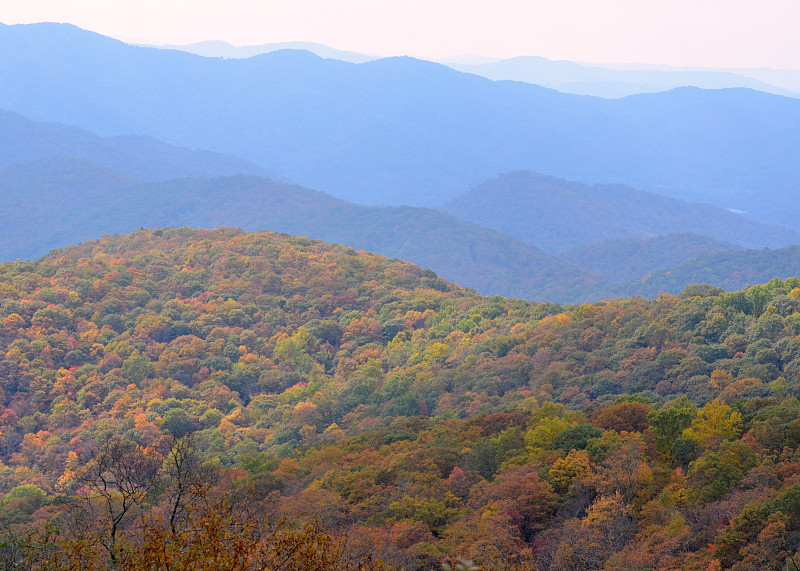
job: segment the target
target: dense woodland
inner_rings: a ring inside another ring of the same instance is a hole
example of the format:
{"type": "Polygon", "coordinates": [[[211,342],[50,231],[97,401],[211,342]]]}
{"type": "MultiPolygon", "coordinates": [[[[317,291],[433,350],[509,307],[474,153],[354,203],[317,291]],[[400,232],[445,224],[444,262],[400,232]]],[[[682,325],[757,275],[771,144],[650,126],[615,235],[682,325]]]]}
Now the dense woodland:
{"type": "Polygon", "coordinates": [[[695,284],[676,296],[621,299],[571,306],[480,296],[408,263],[306,239],[268,233],[172,228],[115,236],[57,251],[39,261],[0,264],[0,556],[6,569],[142,569],[434,569],[470,560],[486,569],[608,569],[797,570],[800,531],[800,279],[776,280],[733,293],[695,284]]]}

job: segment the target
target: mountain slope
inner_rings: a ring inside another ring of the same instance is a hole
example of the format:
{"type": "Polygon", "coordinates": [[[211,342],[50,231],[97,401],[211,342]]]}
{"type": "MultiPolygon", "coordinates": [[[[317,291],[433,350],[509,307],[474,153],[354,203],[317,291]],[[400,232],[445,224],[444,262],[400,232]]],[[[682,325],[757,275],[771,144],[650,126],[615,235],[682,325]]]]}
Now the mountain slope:
{"type": "Polygon", "coordinates": [[[788,248],[721,252],[712,254],[703,254],[674,266],[660,269],[622,286],[612,288],[607,295],[640,295],[653,298],[663,292],[678,293],[690,284],[699,283],[709,284],[727,290],[734,290],[780,278],[800,276],[800,246],[795,245],[788,248]]]}
{"type": "Polygon", "coordinates": [[[750,220],[742,216],[710,205],[691,203],[619,185],[598,185],[592,186],[526,171],[516,171],[488,180],[464,195],[445,204],[441,209],[455,216],[505,233],[549,251],[558,251],[581,245],[596,244],[607,240],[648,237],[673,233],[691,232],[749,247],[782,246],[798,241],[800,236],[786,229],[750,220]]]}
{"type": "Polygon", "coordinates": [[[710,254],[741,249],[734,244],[691,233],[684,233],[646,238],[631,238],[605,241],[599,244],[575,247],[560,253],[557,257],[574,266],[605,276],[611,280],[621,282],[633,280],[651,273],[661,268],[673,266],[702,254],[710,254]]]}
{"type": "Polygon", "coordinates": [[[0,167],[37,159],[59,157],[76,157],[97,163],[134,179],[142,181],[157,180],[190,176],[211,176],[229,174],[255,174],[266,176],[270,173],[258,165],[239,158],[209,151],[194,150],[178,147],[152,137],[131,135],[111,137],[101,137],[81,128],[55,123],[45,123],[32,120],[18,114],[0,109],[0,167]]]}
{"type": "Polygon", "coordinates": [[[743,210],[763,219],[797,226],[799,207],[794,199],[796,180],[800,179],[800,101],[744,89],[706,91],[690,88],[610,100],[566,94],[520,82],[495,82],[432,63],[405,58],[391,58],[358,64],[322,59],[306,52],[280,51],[240,60],[206,58],[183,52],[131,46],[65,25],[0,26],[0,76],[0,105],[36,119],[67,122],[104,134],[146,133],[182,145],[202,147],[245,157],[305,186],[323,189],[352,201],[377,204],[438,205],[499,172],[528,169],[577,180],[625,184],[743,210]]]}
{"type": "Polygon", "coordinates": [[[44,255],[48,250],[105,233],[127,232],[142,226],[233,226],[251,230],[262,229],[304,235],[408,260],[439,272],[442,276],[487,293],[525,298],[561,301],[581,301],[605,280],[573,267],[521,241],[434,210],[416,207],[369,207],[355,205],[309,189],[252,176],[238,176],[209,179],[180,179],[140,184],[99,166],[75,159],[55,159],[17,165],[0,170],[0,194],[7,197],[7,207],[0,212],[0,259],[29,258],[44,255]]]}
{"type": "Polygon", "coordinates": [[[794,278],[727,294],[705,288],[655,300],[623,299],[569,308],[476,295],[410,264],[303,238],[228,229],[165,228],[112,236],[60,250],[37,262],[0,264],[0,401],[2,425],[0,511],[5,559],[34,569],[161,569],[174,562],[192,561],[183,569],[310,569],[426,571],[467,557],[482,569],[648,569],[694,571],[713,569],[780,569],[775,560],[797,552],[800,517],[797,456],[800,384],[800,280],[794,278]]]}

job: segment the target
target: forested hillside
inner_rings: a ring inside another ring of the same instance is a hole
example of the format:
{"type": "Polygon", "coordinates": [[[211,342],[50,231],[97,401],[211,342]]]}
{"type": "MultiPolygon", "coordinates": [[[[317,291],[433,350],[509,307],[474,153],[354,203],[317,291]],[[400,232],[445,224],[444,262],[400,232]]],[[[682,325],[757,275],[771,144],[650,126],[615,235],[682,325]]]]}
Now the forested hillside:
{"type": "Polygon", "coordinates": [[[566,307],[479,296],[407,263],[309,240],[268,233],[174,228],[111,236],[55,252],[40,261],[0,264],[0,428],[0,497],[4,561],[36,568],[163,568],[183,552],[238,569],[291,556],[299,568],[325,554],[328,568],[438,568],[442,561],[468,557],[488,569],[781,569],[797,552],[800,532],[800,280],[793,278],[728,293],[700,285],[653,300],[637,298],[566,307]]]}

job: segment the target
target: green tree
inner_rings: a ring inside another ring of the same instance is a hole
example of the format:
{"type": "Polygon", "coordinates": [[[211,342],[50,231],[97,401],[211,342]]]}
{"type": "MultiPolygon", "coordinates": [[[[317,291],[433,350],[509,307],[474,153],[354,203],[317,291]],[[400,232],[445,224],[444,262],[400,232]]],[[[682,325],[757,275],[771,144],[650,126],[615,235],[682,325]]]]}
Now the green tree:
{"type": "Polygon", "coordinates": [[[648,418],[657,448],[665,459],[672,463],[673,459],[672,448],[675,441],[691,424],[696,414],[696,409],[686,396],[682,396],[673,403],[670,407],[652,411],[648,414],[648,418]]]}

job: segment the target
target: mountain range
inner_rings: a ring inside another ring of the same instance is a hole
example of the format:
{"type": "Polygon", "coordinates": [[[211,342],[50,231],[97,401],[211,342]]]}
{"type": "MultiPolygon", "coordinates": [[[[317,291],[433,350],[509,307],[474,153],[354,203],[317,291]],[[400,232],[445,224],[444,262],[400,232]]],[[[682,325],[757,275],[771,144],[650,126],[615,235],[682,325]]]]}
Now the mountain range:
{"type": "Polygon", "coordinates": [[[243,59],[280,50],[305,50],[327,59],[333,59],[355,63],[361,63],[380,58],[376,56],[372,56],[355,52],[335,49],[318,43],[298,41],[269,43],[260,45],[234,46],[228,42],[211,40],[182,45],[169,44],[143,47],[153,47],[183,51],[206,57],[217,57],[229,59],[243,59]]]}
{"type": "Polygon", "coordinates": [[[743,89],[712,91],[690,88],[613,100],[567,94],[519,82],[493,81],[408,57],[349,63],[290,49],[242,58],[203,57],[177,50],[131,46],[65,25],[0,26],[0,108],[0,174],[0,555],[6,568],[114,571],[164,568],[400,569],[652,569],[694,571],[790,568],[800,554],[800,225],[794,190],[800,169],[800,101],[743,89]]]}
{"type": "MultiPolygon", "coordinates": [[[[495,58],[476,55],[462,55],[433,60],[458,70],[495,80],[521,81],[551,88],[562,92],[611,98],[617,98],[635,94],[665,91],[678,87],[689,86],[711,89],[742,87],[792,97],[800,97],[800,70],[699,68],[679,68],[661,65],[588,63],[549,59],[538,56],[519,56],[511,58],[495,58]]],[[[314,42],[281,42],[258,45],[236,46],[224,41],[205,41],[184,45],[149,46],[184,51],[207,57],[246,58],[285,49],[306,50],[324,58],[359,63],[381,58],[377,56],[336,49],[314,42]]]]}
{"type": "Polygon", "coordinates": [[[416,207],[372,207],[352,204],[320,192],[251,175],[243,175],[205,179],[189,178],[141,183],[81,159],[55,158],[17,164],[0,170],[0,194],[5,205],[0,214],[0,259],[37,258],[52,249],[108,233],[123,233],[144,226],[240,227],[247,230],[265,229],[313,237],[416,262],[460,283],[483,291],[523,298],[566,300],[583,299],[606,280],[547,255],[537,247],[431,209],[416,207]]]}
{"type": "Polygon", "coordinates": [[[243,157],[303,186],[321,189],[356,203],[437,206],[503,171],[530,170],[587,183],[618,183],[743,211],[761,220],[799,227],[794,189],[800,174],[800,100],[744,89],[703,90],[688,87],[657,94],[643,94],[612,100],[568,94],[525,83],[491,80],[412,58],[389,58],[358,64],[320,58],[306,51],[282,50],[246,59],[206,58],[185,52],[133,46],[66,25],[0,26],[0,76],[0,106],[35,119],[71,123],[104,135],[145,134],[191,148],[204,148],[243,157]]]}
{"type": "Polygon", "coordinates": [[[71,157],[83,159],[111,169],[125,176],[141,181],[162,180],[181,177],[197,177],[233,174],[254,174],[275,178],[278,176],[251,162],[233,156],[202,150],[192,150],[176,146],[150,136],[130,135],[102,137],[83,129],[59,123],[46,123],[32,120],[13,112],[0,109],[0,167],[44,158],[71,157]]]}

